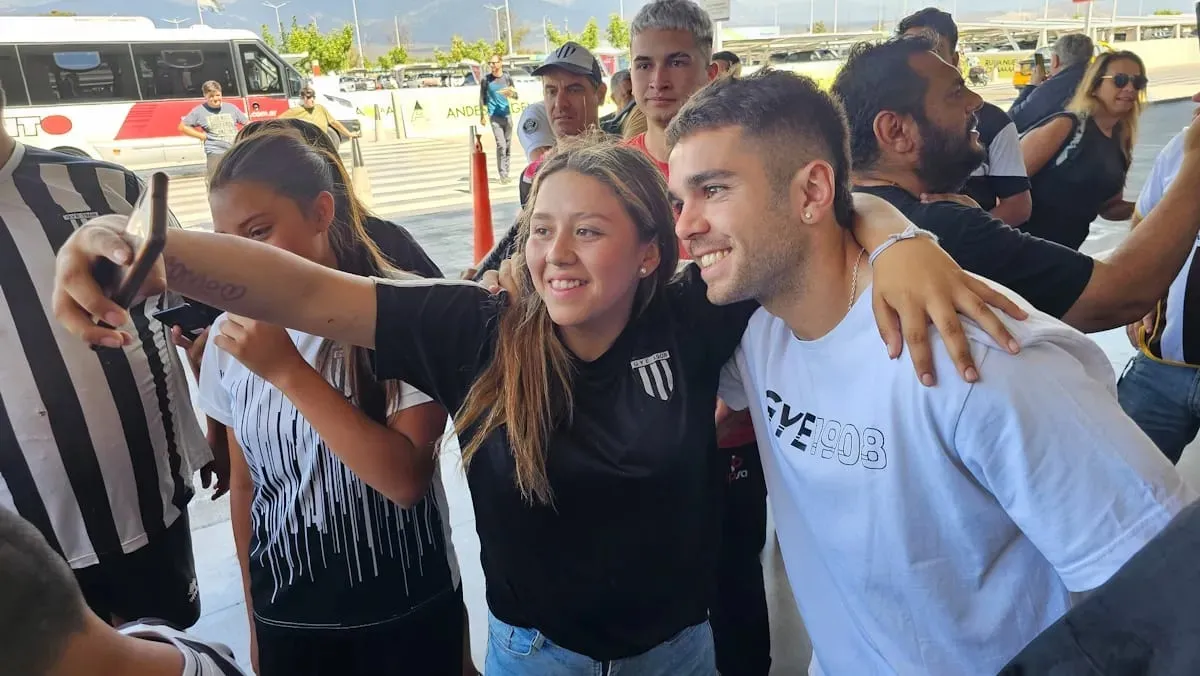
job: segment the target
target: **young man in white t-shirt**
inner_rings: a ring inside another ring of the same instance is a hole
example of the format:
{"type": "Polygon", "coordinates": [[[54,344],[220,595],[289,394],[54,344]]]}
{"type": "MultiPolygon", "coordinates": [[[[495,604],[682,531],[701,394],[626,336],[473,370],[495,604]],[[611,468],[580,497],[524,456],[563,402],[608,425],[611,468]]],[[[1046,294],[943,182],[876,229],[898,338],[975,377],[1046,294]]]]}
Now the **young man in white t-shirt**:
{"type": "MultiPolygon", "coordinates": [[[[754,298],[764,305],[751,320],[720,396],[731,406],[751,409],[786,569],[814,645],[813,674],[992,674],[1070,607],[1069,593],[1096,589],[1193,498],[1175,471],[1116,404],[1111,366],[1100,349],[1075,330],[1029,308],[1028,321],[1007,323],[1023,347],[1016,357],[979,332],[969,328],[974,359],[982,371],[973,383],[950,379],[925,388],[907,364],[887,358],[871,315],[871,258],[849,234],[852,217],[846,123],[838,105],[809,79],[778,72],[710,84],[681,111],[670,127],[670,186],[679,214],[677,231],[702,269],[710,300],[719,305],[754,298]],[[814,294],[811,289],[843,288],[844,294],[814,294]]],[[[935,367],[952,370],[951,357],[935,334],[935,367]]]]}
{"type": "Polygon", "coordinates": [[[38,530],[15,513],[0,507],[0,673],[27,676],[65,676],[85,673],[90,676],[242,676],[230,650],[224,645],[205,642],[154,620],[143,620],[114,629],[90,610],[68,564],[53,550],[38,530]]]}

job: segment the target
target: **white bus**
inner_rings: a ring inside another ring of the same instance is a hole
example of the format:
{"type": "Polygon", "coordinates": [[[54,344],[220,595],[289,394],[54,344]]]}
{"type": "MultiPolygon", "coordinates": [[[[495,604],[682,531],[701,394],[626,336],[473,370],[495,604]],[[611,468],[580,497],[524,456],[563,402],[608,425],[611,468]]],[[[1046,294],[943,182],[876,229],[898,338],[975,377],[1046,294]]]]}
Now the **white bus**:
{"type": "MultiPolygon", "coordinates": [[[[6,17],[0,21],[0,83],[6,94],[4,127],[12,136],[29,145],[115,162],[135,169],[203,162],[202,145],[194,139],[179,134],[177,128],[182,117],[203,101],[201,85],[211,79],[222,84],[224,100],[242,109],[251,120],[274,118],[296,103],[303,80],[297,72],[250,31],[207,28],[161,29],[143,17],[6,17]]],[[[353,130],[357,129],[357,119],[342,121],[353,130]]]]}

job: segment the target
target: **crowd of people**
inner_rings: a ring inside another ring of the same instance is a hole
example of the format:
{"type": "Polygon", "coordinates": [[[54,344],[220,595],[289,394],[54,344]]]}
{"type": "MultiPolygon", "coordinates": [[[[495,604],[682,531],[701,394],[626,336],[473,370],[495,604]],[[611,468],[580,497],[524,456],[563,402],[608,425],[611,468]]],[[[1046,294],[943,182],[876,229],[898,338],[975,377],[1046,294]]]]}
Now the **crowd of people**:
{"type": "MultiPolygon", "coordinates": [[[[246,662],[259,676],[350,674],[476,675],[438,459],[448,419],[457,436],[475,512],[488,605],[487,676],[766,676],[773,664],[762,562],[769,500],[784,566],[813,647],[810,674],[1193,674],[1200,664],[1191,567],[1200,513],[1174,464],[1200,427],[1188,294],[1200,216],[1200,124],[1181,132],[1163,152],[1135,205],[1123,196],[1147,80],[1137,55],[1114,51],[1078,64],[1076,35],[1062,38],[1051,76],[1007,112],[983,103],[961,77],[953,17],[930,8],[903,19],[893,40],[855,46],[828,93],[807,78],[768,70],[743,77],[737,55],[713,50],[713,23],[692,0],[652,0],[631,22],[631,68],[608,77],[588,49],[569,41],[538,67],[544,93],[514,125],[531,162],[521,176],[519,219],[467,280],[447,280],[411,234],[363,207],[315,105],[273,121],[246,123],[224,109],[218,89],[180,123],[216,157],[206,168],[215,233],[170,228],[162,258],[129,309],[108,298],[105,271],[130,263],[139,242],[127,219],[145,188],[134,174],[112,165],[27,147],[0,131],[0,326],[0,508],[0,655],[14,674],[232,675],[246,662]],[[184,633],[201,615],[187,511],[196,472],[228,500],[251,635],[248,657],[184,633]],[[1103,351],[1083,334],[1127,325],[1142,351],[1118,383],[1103,351]],[[1097,214],[1138,226],[1105,261],[1077,251],[1097,214]],[[184,301],[225,311],[194,339],[158,317],[184,301]],[[191,407],[187,372],[194,373],[203,426],[191,407]]],[[[499,145],[498,174],[507,180],[513,86],[496,57],[479,93],[499,145]]]]}

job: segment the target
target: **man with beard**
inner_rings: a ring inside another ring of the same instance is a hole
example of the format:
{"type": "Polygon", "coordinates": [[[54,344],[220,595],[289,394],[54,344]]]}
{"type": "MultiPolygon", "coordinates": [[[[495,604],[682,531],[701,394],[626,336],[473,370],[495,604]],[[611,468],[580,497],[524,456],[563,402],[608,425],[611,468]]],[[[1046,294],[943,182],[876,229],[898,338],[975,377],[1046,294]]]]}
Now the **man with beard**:
{"type": "MultiPolygon", "coordinates": [[[[1026,222],[1032,212],[1032,198],[1019,136],[1015,125],[1004,111],[991,103],[983,102],[976,114],[980,142],[986,150],[985,159],[973,172],[960,191],[1001,221],[1016,227],[1026,222]]],[[[943,60],[958,68],[960,56],[957,51],[958,29],[950,13],[929,6],[902,19],[897,29],[899,35],[924,35],[933,41],[938,54],[943,60]]]]}
{"type": "Polygon", "coordinates": [[[856,189],[887,199],[917,225],[936,234],[947,251],[965,269],[998,282],[1022,295],[1035,307],[1083,331],[1107,330],[1140,320],[1162,298],[1185,261],[1200,230],[1200,201],[1187,198],[1200,188],[1200,156],[1184,161],[1185,184],[1170,195],[1171,207],[1156,209],[1104,262],[1009,227],[980,208],[947,201],[922,203],[920,195],[956,192],[985,155],[973,127],[982,99],[967,87],[960,72],[940,58],[928,38],[908,36],[877,44],[855,46],[832,88],[843,104],[848,118],[856,189]]]}

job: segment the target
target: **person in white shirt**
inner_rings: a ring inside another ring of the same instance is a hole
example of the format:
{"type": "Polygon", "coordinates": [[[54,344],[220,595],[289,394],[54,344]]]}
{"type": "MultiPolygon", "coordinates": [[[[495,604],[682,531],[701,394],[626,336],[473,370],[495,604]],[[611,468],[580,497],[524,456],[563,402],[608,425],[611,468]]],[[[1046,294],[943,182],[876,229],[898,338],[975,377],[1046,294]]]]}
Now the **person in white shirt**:
{"type": "MultiPolygon", "coordinates": [[[[726,373],[720,396],[733,408],[750,408],[784,562],[814,647],[812,674],[992,674],[1070,607],[1070,593],[1098,588],[1194,497],[1168,462],[1117,405],[1112,369],[1102,351],[1077,331],[1029,307],[1027,322],[1006,322],[1023,348],[1014,356],[966,322],[968,345],[983,376],[971,384],[948,378],[935,388],[925,388],[909,368],[877,351],[878,332],[871,319],[871,259],[904,235],[869,253],[853,240],[844,226],[852,221],[847,126],[838,104],[812,81],[779,71],[740,79],[722,79],[703,90],[678,114],[669,129],[671,190],[679,216],[676,230],[701,268],[710,302],[725,304],[752,299],[761,302],[726,373]]],[[[952,356],[939,333],[930,336],[937,366],[949,369],[952,356]]]]}
{"type": "Polygon", "coordinates": [[[69,676],[79,674],[91,676],[243,676],[230,649],[222,644],[207,642],[174,629],[157,620],[144,620],[115,629],[90,610],[68,564],[57,554],[37,528],[13,512],[0,507],[0,672],[23,676],[69,676]]]}

